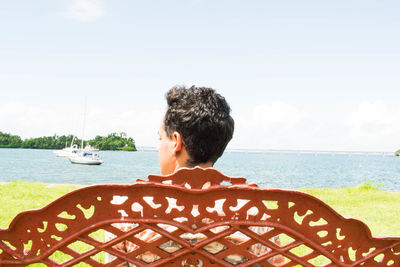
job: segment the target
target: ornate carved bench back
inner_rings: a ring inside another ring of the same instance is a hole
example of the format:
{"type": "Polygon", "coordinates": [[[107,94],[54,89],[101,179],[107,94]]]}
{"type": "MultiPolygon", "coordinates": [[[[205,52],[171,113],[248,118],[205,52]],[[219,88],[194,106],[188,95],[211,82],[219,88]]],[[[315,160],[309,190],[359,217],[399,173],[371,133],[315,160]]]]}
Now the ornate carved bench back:
{"type": "Polygon", "coordinates": [[[237,264],[241,266],[251,266],[257,263],[261,266],[271,266],[270,259],[278,254],[285,258],[285,266],[319,266],[323,263],[328,263],[332,266],[400,266],[400,238],[372,238],[369,230],[365,224],[357,220],[343,218],[323,202],[310,195],[295,191],[272,189],[262,189],[255,186],[246,184],[244,178],[228,178],[214,169],[184,169],[171,176],[149,176],[149,181],[141,181],[132,185],[99,185],[82,188],[65,195],[42,209],[23,212],[16,216],[8,229],[0,229],[0,266],[25,265],[36,262],[44,263],[50,266],[71,266],[81,261],[93,266],[106,265],[96,260],[95,255],[105,251],[117,258],[106,266],[129,262],[138,266],[233,266],[237,264]],[[116,245],[129,241],[134,244],[135,250],[129,252],[116,249],[116,245]],[[67,254],[71,258],[65,262],[54,262],[51,255],[58,253],[67,254]],[[117,236],[108,242],[98,237],[99,230],[109,232],[117,236]],[[146,242],[138,237],[144,231],[152,232],[156,237],[146,242]],[[75,251],[71,244],[82,243],[89,248],[84,251],[75,251]],[[122,223],[128,226],[125,231],[115,227],[115,223],[122,223]],[[156,261],[151,263],[144,257],[149,254],[156,256],[156,261]],[[262,247],[262,253],[255,253],[251,248],[255,245],[262,247]],[[278,245],[270,240],[278,235],[282,244],[278,245]],[[269,227],[264,231],[256,231],[257,227],[269,227]],[[240,236],[241,242],[237,241],[236,236],[240,236]]]}

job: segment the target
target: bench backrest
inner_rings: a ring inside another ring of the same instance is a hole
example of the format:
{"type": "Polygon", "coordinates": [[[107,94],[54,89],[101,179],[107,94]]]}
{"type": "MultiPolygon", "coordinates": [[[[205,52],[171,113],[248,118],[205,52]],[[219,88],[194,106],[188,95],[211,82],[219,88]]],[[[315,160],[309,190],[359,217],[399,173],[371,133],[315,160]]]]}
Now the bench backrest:
{"type": "Polygon", "coordinates": [[[271,258],[280,255],[285,258],[284,266],[359,266],[400,266],[400,237],[373,238],[367,226],[359,220],[344,218],[319,199],[298,191],[259,188],[255,185],[246,184],[244,178],[229,178],[213,169],[181,169],[171,176],[150,176],[148,181],[139,181],[132,185],[100,185],[90,186],[70,192],[43,208],[18,214],[7,229],[0,230],[0,266],[26,265],[39,262],[51,266],[71,266],[82,262],[94,266],[114,266],[126,261],[138,266],[271,266],[271,258]],[[156,238],[145,242],[139,237],[141,232],[150,230],[156,233],[156,238]],[[95,256],[105,252],[113,256],[114,260],[110,263],[101,263],[95,256]],[[134,243],[134,251],[122,251],[116,248],[122,242],[134,243]],[[58,253],[67,254],[70,259],[64,262],[55,262],[51,256],[58,253]],[[250,248],[255,245],[265,247],[264,253],[255,253],[250,248]],[[243,242],[234,242],[231,237],[236,234],[245,237],[243,242]],[[103,240],[104,231],[112,233],[114,238],[108,241],[103,240]],[[147,261],[145,255],[149,254],[158,256],[154,262],[147,261]],[[78,251],[73,248],[78,243],[86,247],[85,251],[78,251]],[[264,233],[254,232],[255,227],[268,227],[264,233]],[[127,230],[116,227],[116,223],[131,225],[127,230]],[[271,241],[276,235],[281,240],[280,245],[271,241]],[[166,244],[175,243],[175,249],[170,249],[166,244]],[[234,257],[242,260],[232,263],[234,257]]]}

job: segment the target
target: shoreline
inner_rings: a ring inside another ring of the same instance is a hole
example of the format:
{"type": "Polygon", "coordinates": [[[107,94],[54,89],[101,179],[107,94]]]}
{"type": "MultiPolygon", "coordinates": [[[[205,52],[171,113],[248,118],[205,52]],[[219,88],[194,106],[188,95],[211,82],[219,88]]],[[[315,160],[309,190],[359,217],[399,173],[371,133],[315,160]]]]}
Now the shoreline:
{"type": "MultiPolygon", "coordinates": [[[[396,157],[395,152],[391,151],[381,151],[359,150],[329,150],[295,149],[281,149],[259,148],[227,148],[224,153],[267,153],[290,154],[314,154],[321,155],[319,154],[338,155],[363,155],[367,156],[370,155],[387,156],[391,156],[396,157]]],[[[155,147],[148,147],[145,146],[141,147],[136,147],[136,150],[103,150],[99,150],[99,152],[107,151],[120,152],[148,152],[146,151],[156,152],[157,148],[155,147]]],[[[58,148],[29,148],[13,147],[1,147],[0,145],[0,149],[5,149],[28,150],[61,150],[58,148]]]]}
{"type": "MultiPolygon", "coordinates": [[[[357,186],[341,187],[306,187],[291,189],[286,188],[282,188],[270,187],[272,189],[293,190],[297,191],[320,190],[348,190],[350,189],[364,191],[375,191],[393,193],[400,193],[400,191],[394,191],[379,189],[380,186],[376,185],[377,184],[369,181],[367,181],[357,186]]],[[[14,183],[16,184],[20,183],[25,184],[42,185],[46,188],[67,187],[75,187],[79,188],[83,187],[99,185],[108,185],[112,184],[123,185],[129,185],[135,183],[109,183],[87,184],[77,184],[55,183],[49,183],[32,181],[14,180],[16,181],[4,182],[0,182],[0,186],[14,183]]]]}

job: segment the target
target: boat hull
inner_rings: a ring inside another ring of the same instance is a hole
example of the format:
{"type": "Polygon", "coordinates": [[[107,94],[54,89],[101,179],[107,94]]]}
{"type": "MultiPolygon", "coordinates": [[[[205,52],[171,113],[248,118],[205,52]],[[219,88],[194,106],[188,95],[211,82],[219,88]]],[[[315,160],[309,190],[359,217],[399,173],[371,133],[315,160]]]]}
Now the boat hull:
{"type": "Polygon", "coordinates": [[[53,151],[53,153],[58,157],[65,157],[67,158],[75,156],[77,152],[73,152],[60,150],[53,151]]]}
{"type": "Polygon", "coordinates": [[[103,163],[103,161],[101,160],[94,160],[78,159],[70,158],[71,163],[75,164],[90,165],[99,165],[103,163]]]}

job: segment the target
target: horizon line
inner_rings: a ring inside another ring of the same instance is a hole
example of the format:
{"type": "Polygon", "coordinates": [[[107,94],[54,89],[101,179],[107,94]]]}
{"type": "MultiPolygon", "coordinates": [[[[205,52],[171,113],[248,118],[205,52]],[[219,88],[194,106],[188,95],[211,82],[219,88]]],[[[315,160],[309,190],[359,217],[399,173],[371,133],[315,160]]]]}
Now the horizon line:
{"type": "MultiPolygon", "coordinates": [[[[259,152],[282,153],[308,153],[313,154],[311,153],[330,154],[330,153],[337,154],[393,154],[394,156],[395,151],[382,151],[360,150],[323,150],[301,149],[277,149],[255,148],[228,148],[224,151],[227,152],[259,152]]],[[[151,146],[136,146],[137,150],[149,150],[154,151],[158,148],[151,146]]]]}

